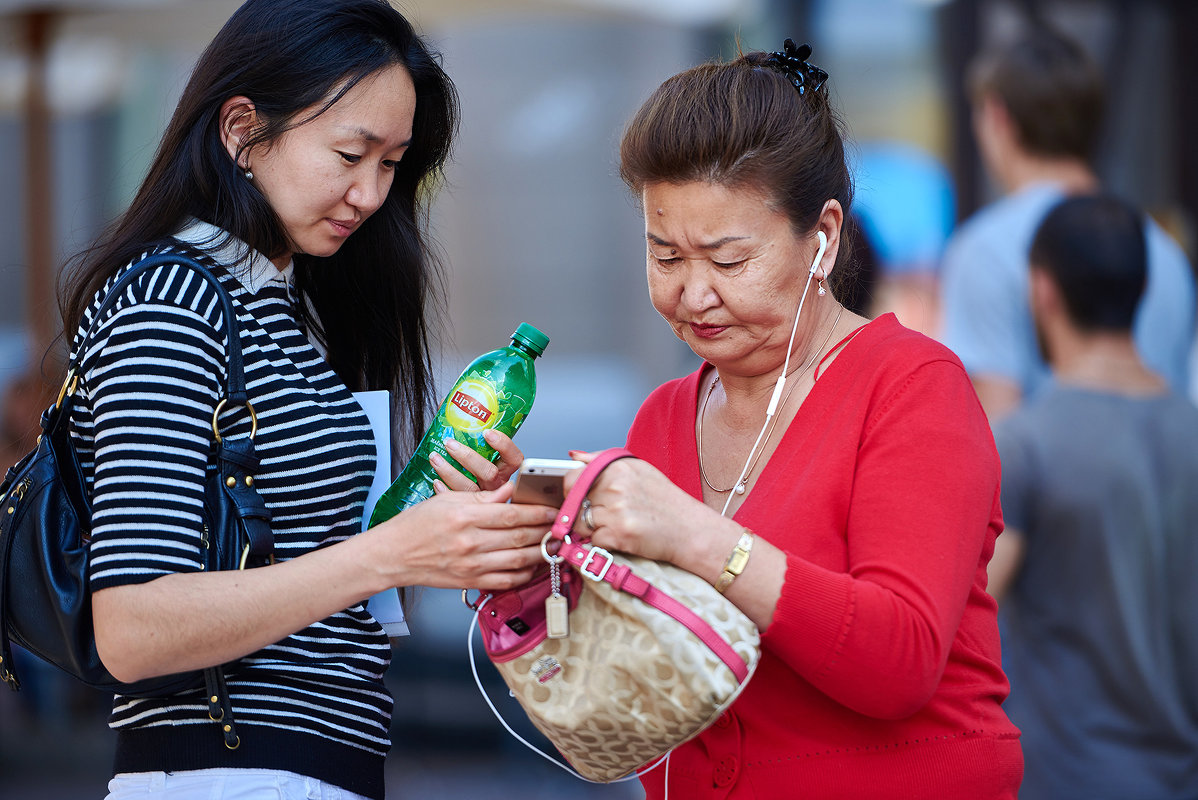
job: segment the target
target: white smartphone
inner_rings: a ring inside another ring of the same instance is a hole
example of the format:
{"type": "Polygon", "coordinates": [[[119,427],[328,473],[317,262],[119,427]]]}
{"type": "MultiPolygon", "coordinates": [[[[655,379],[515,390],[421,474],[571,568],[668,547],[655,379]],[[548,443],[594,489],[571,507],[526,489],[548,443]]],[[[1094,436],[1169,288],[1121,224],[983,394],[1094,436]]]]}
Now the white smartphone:
{"type": "Polygon", "coordinates": [[[511,502],[516,503],[546,505],[558,508],[563,504],[565,497],[563,478],[567,472],[584,466],[583,462],[564,459],[525,458],[516,474],[516,482],[511,502]]]}

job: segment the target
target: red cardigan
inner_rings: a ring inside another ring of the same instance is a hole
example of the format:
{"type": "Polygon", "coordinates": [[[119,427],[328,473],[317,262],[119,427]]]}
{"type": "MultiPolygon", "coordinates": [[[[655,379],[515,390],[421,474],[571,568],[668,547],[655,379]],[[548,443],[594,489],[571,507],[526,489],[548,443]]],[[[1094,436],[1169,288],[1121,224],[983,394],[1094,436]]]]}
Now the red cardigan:
{"type": "MultiPolygon", "coordinates": [[[[948,349],[884,316],[863,327],[819,377],[734,519],[787,553],[787,576],[771,625],[763,634],[763,656],[755,676],[731,710],[702,736],[676,749],[669,762],[670,798],[888,798],[949,800],[1014,798],[1023,773],[1019,734],[1000,707],[1009,687],[1001,668],[995,601],[986,593],[986,568],[1002,525],[999,501],[999,463],[988,423],[960,362],[948,349]]],[[[696,498],[702,495],[695,440],[695,419],[701,371],[659,387],[643,404],[629,433],[628,447],[696,498]]],[[[662,797],[664,765],[643,777],[648,798],[662,797]]]]}

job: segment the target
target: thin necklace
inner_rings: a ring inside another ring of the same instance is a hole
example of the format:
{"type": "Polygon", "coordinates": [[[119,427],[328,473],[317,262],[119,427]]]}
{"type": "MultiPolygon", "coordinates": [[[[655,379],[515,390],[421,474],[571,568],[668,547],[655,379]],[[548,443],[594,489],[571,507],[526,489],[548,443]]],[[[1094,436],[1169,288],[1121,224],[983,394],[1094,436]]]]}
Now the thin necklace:
{"type": "MultiPolygon", "coordinates": [[[[719,381],[718,373],[708,390],[698,415],[697,447],[700,472],[703,482],[715,493],[726,493],[735,490],[736,494],[743,495],[751,475],[766,448],[781,415],[776,415],[772,421],[760,449],[755,454],[749,467],[745,472],[742,480],[727,488],[722,489],[714,486],[708,477],[703,466],[703,419],[708,401],[719,381]]],[[[778,407],[780,411],[784,408],[799,379],[812,366],[822,350],[827,346],[844,309],[845,308],[841,306],[825,338],[806,363],[795,373],[795,379],[787,391],[778,407]]]]}

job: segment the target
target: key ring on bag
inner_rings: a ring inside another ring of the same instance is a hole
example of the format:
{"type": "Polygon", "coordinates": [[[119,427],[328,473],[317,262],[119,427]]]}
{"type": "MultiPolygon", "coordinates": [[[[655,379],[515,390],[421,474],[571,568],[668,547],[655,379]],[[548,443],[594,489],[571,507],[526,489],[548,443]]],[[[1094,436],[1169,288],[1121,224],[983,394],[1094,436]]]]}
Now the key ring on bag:
{"type": "MultiPolygon", "coordinates": [[[[564,559],[564,557],[556,554],[552,555],[548,553],[547,546],[550,540],[554,538],[554,533],[551,529],[541,540],[540,548],[543,557],[546,562],[551,565],[560,564],[564,559]]],[[[565,534],[562,543],[571,543],[571,538],[569,534],[565,534]]]]}

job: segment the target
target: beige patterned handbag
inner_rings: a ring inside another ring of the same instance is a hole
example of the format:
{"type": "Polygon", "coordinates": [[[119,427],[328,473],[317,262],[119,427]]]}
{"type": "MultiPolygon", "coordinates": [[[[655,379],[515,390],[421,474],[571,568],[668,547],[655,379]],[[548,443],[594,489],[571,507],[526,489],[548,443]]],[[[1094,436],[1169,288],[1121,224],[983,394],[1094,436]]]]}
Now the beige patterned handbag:
{"type": "Polygon", "coordinates": [[[760,654],[759,632],[751,620],[703,579],[670,564],[609,552],[572,538],[570,531],[584,497],[601,470],[616,459],[633,456],[627,450],[607,450],[590,463],[565,501],[547,540],[562,543],[555,556],[543,547],[550,569],[521,588],[485,597],[474,603],[486,653],[534,724],[551,741],[583,778],[608,783],[647,765],[703,731],[733,703],[755,670],[760,654]]]}

